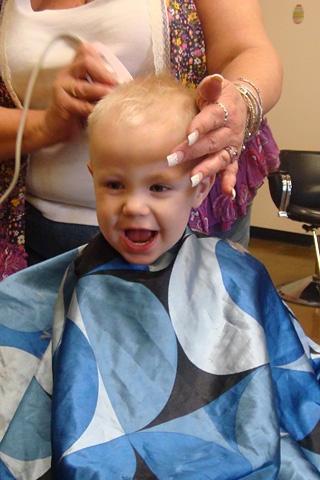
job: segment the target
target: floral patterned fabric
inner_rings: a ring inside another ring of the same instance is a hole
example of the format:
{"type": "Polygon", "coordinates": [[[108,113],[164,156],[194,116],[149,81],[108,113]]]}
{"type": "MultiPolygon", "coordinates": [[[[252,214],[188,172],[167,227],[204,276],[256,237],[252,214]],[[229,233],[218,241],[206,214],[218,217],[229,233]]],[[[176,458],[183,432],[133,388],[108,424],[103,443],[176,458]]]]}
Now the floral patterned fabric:
{"type": "MultiPolygon", "coordinates": [[[[218,176],[208,197],[199,209],[192,211],[189,225],[194,229],[210,234],[217,232],[229,230],[234,220],[246,213],[246,206],[254,198],[256,191],[262,184],[269,171],[274,169],[279,165],[278,150],[266,121],[264,119],[259,133],[251,141],[246,144],[246,149],[240,157],[236,188],[237,197],[233,201],[221,192],[221,180],[218,176]]],[[[206,74],[206,62],[204,41],[201,26],[193,0],[167,0],[167,7],[170,33],[171,55],[171,69],[173,74],[185,84],[195,89],[206,74]]],[[[0,280],[26,267],[26,254],[24,250],[24,223],[25,185],[27,162],[27,157],[23,157],[18,182],[10,196],[0,207],[0,280]]],[[[14,168],[14,160],[9,160],[0,164],[0,194],[4,192],[10,184],[14,168]]],[[[1,78],[0,76],[0,106],[15,107],[1,78]]],[[[0,0],[0,9],[4,1],[0,0]]]]}
{"type": "Polygon", "coordinates": [[[206,59],[205,48],[201,26],[194,3],[189,0],[178,1],[174,0],[167,0],[167,6],[170,34],[171,56],[171,70],[174,75],[185,84],[194,89],[206,75],[206,59]]]}
{"type": "MultiPolygon", "coordinates": [[[[17,184],[10,195],[3,204],[0,205],[0,279],[3,279],[27,266],[26,259],[26,254],[24,250],[24,225],[25,183],[27,163],[27,158],[23,157],[21,163],[21,168],[17,184]]],[[[0,163],[0,196],[4,193],[10,184],[14,171],[14,160],[10,160],[0,163]]],[[[11,108],[15,107],[1,78],[0,79],[0,105],[11,108]]],[[[3,2],[0,0],[0,7],[3,2]]]]}

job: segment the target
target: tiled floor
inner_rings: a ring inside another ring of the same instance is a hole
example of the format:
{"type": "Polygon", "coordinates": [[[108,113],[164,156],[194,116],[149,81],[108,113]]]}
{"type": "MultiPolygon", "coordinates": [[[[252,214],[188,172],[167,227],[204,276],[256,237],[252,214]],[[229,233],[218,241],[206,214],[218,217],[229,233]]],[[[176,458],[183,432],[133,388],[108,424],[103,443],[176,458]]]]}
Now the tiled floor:
{"type": "MultiPolygon", "coordinates": [[[[255,238],[251,238],[249,248],[250,253],[261,261],[267,268],[275,286],[277,286],[289,281],[294,281],[313,274],[315,266],[315,252],[313,246],[309,247],[300,246],[271,241],[272,240],[263,240],[255,238]]],[[[320,344],[320,308],[304,306],[288,302],[289,307],[293,310],[308,336],[320,344]]]]}

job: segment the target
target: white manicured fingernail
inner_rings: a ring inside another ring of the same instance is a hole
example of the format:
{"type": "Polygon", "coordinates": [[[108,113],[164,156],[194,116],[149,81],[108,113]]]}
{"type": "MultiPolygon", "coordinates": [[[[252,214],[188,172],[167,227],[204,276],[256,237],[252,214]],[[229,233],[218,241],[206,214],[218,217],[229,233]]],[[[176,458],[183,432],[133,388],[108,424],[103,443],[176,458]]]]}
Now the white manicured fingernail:
{"type": "Polygon", "coordinates": [[[214,74],[210,76],[212,77],[210,78],[213,78],[221,82],[222,84],[224,80],[224,77],[222,75],[218,74],[214,74]]]}
{"type": "Polygon", "coordinates": [[[188,135],[188,145],[191,146],[197,141],[199,137],[199,133],[198,130],[195,130],[195,131],[188,135]]]}
{"type": "Polygon", "coordinates": [[[231,197],[233,201],[236,197],[236,192],[234,188],[232,190],[232,197],[231,197]]]}
{"type": "Polygon", "coordinates": [[[184,153],[181,151],[179,151],[167,156],[167,160],[169,167],[170,167],[174,166],[178,164],[182,161],[184,157],[184,153]]]}
{"type": "Polygon", "coordinates": [[[191,181],[192,185],[193,188],[197,186],[202,180],[203,178],[203,174],[200,172],[191,177],[191,181]]]}

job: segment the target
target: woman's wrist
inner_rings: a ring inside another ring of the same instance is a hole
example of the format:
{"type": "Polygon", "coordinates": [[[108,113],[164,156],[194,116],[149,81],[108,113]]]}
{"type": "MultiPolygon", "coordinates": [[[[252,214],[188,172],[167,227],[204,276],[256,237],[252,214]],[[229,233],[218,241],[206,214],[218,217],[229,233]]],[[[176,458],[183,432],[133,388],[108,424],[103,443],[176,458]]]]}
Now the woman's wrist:
{"type": "Polygon", "coordinates": [[[244,142],[249,141],[259,130],[263,117],[263,113],[262,100],[261,96],[260,91],[256,85],[255,85],[249,80],[243,78],[239,78],[233,83],[234,85],[241,95],[245,102],[247,107],[247,118],[244,137],[244,142]],[[249,85],[251,88],[244,84],[244,83],[249,85]]]}
{"type": "MultiPolygon", "coordinates": [[[[6,160],[15,156],[16,140],[20,124],[23,111],[19,109],[3,108],[3,115],[0,115],[0,160],[6,160]]],[[[44,111],[40,111],[30,110],[28,113],[22,139],[21,153],[23,154],[31,153],[39,148],[48,144],[48,140],[41,126],[43,123],[44,111]]]]}
{"type": "Polygon", "coordinates": [[[46,110],[30,110],[27,115],[26,120],[23,131],[22,142],[22,149],[21,147],[22,154],[27,154],[32,153],[37,150],[46,147],[53,145],[59,142],[60,138],[57,135],[57,131],[54,129],[50,129],[47,123],[46,118],[46,110]]]}

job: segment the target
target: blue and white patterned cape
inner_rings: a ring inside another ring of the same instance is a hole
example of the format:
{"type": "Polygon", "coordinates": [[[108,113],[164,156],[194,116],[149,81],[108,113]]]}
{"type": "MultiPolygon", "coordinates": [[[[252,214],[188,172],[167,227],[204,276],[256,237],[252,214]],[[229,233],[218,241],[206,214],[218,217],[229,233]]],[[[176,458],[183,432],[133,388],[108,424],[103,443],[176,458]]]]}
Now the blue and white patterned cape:
{"type": "Polygon", "coordinates": [[[317,379],[318,345],[310,345],[292,314],[279,298],[264,267],[250,255],[241,253],[222,241],[197,235],[188,231],[182,241],[178,253],[172,251],[151,267],[128,264],[99,236],[83,250],[75,262],[78,251],[71,252],[11,276],[0,285],[0,480],[36,480],[51,468],[53,480],[144,480],[267,479],[300,480],[319,479],[320,387],[317,379]]]}

